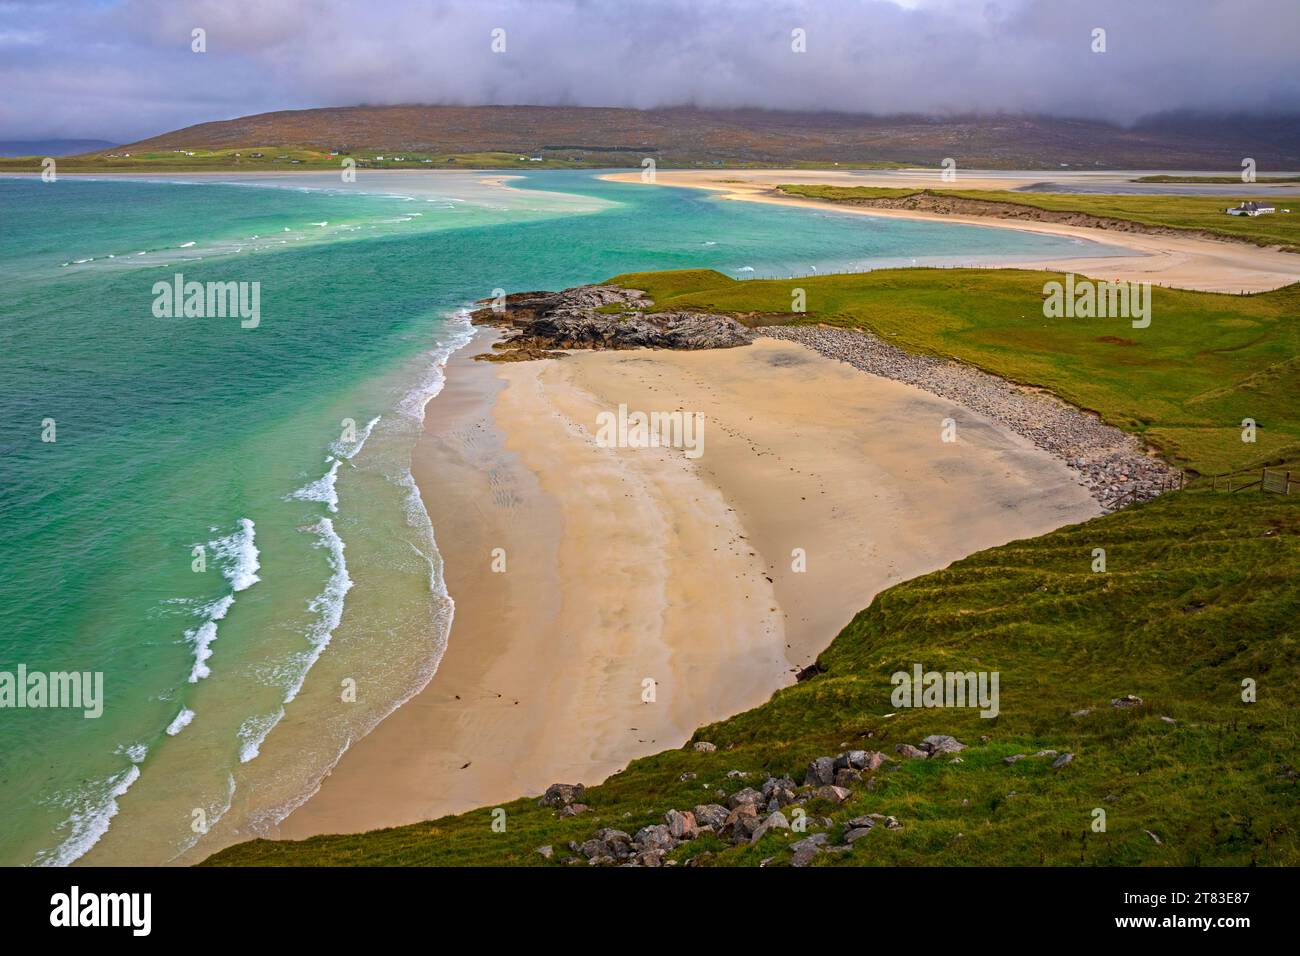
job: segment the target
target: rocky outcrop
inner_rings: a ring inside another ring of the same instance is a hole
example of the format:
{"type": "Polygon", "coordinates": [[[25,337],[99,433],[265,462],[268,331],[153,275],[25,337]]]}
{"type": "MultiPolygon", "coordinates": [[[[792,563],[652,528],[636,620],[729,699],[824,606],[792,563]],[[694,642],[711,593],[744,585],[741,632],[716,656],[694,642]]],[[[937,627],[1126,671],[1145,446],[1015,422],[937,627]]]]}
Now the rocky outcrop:
{"type": "Polygon", "coordinates": [[[497,354],[476,357],[495,361],[553,357],[557,349],[619,349],[658,348],[684,350],[728,348],[746,345],[752,341],[752,332],[731,317],[696,311],[648,312],[653,303],[643,292],[613,286],[591,285],[555,292],[527,292],[508,295],[499,303],[486,299],[478,304],[486,306],[470,313],[473,324],[500,327],[507,335],[493,346],[497,354]]]}

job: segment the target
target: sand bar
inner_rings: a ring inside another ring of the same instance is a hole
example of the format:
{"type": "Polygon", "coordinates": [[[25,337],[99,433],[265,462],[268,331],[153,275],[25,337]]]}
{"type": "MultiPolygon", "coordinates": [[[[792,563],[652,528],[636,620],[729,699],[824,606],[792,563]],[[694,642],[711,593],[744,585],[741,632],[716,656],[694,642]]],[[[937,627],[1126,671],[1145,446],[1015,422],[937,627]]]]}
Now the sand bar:
{"type": "MultiPolygon", "coordinates": [[[[1039,182],[1045,174],[999,173],[965,173],[956,184],[943,184],[934,170],[868,172],[860,171],[756,170],[752,171],[658,170],[655,185],[715,190],[723,200],[750,201],[892,218],[947,222],[1018,230],[1085,239],[1130,250],[1138,256],[1081,257],[1050,261],[1004,261],[1005,266],[1072,272],[1106,280],[1143,281],[1170,287],[1230,293],[1268,291],[1300,280],[1300,255],[1245,243],[1201,238],[1122,232],[1062,224],[932,213],[921,211],[868,208],[790,196],[778,191],[775,186],[785,183],[849,186],[984,189],[1013,189],[1039,182]]],[[[605,180],[642,184],[639,172],[607,174],[605,180]]]]}

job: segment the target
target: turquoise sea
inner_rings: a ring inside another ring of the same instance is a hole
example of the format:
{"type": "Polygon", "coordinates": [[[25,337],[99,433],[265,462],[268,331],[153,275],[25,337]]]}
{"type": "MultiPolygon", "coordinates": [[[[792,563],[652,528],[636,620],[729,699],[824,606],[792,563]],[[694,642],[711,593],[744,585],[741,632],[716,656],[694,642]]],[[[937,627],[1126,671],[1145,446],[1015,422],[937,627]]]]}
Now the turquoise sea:
{"type": "Polygon", "coordinates": [[[435,538],[408,469],[427,399],[440,390],[444,358],[468,339],[463,307],[500,290],[559,288],[634,270],[707,266],[740,278],[995,259],[1105,254],[1096,245],[1009,230],[894,220],[718,200],[706,192],[603,182],[590,172],[536,172],[502,185],[487,173],[362,173],[355,185],[327,176],[0,180],[0,672],[102,672],[103,714],[90,720],[77,709],[0,708],[0,865],[189,862],[273,825],[309,794],[340,753],[432,678],[454,621],[435,538]],[[154,286],[184,281],[258,283],[260,322],[246,329],[237,317],[157,317],[154,286]]]}

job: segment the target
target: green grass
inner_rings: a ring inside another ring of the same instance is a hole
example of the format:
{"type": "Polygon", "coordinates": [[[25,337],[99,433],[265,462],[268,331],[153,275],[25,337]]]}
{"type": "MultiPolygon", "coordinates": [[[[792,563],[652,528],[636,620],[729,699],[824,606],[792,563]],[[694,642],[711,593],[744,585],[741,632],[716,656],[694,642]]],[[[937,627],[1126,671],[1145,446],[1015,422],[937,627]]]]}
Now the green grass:
{"type": "MultiPolygon", "coordinates": [[[[1300,497],[1213,490],[1200,481],[1188,489],[1078,525],[978,553],[944,569],[887,589],[847,625],[819,658],[823,673],[777,693],[765,705],[697,730],[693,738],[717,744],[715,754],[674,749],[633,762],[583,797],[593,811],[567,820],[525,798],[506,803],[507,832],[493,832],[491,807],[408,827],[294,842],[254,841],[226,849],[206,862],[213,865],[560,865],[568,840],[584,841],[603,825],[633,832],[673,808],[686,809],[778,773],[801,778],[809,759],[851,748],[883,750],[945,732],[971,745],[960,762],[892,760],[842,808],[813,801],[808,814],[830,816],[832,842],[850,817],[877,811],[900,818],[901,832],[878,827],[848,855],[819,858],[818,865],[1300,865],[1300,810],[1294,767],[1300,766],[1300,646],[1300,497]],[[972,710],[894,710],[889,675],[918,663],[932,670],[998,670],[1002,713],[986,720],[972,710]],[[1044,749],[1073,753],[1073,764],[1054,772],[1045,758],[1004,765],[1002,757],[1044,749]],[[1109,701],[1130,693],[1145,699],[1142,707],[1117,710],[1109,701]],[[1241,700],[1245,678],[1257,682],[1257,702],[1241,700]],[[1106,571],[1092,571],[1096,548],[1106,549],[1106,571]],[[1097,808],[1106,811],[1106,832],[1092,831],[1097,808]],[[543,843],[556,847],[554,862],[534,852],[543,843]],[[750,772],[747,782],[724,778],[730,769],[750,772]]],[[[905,348],[964,359],[1009,377],[1046,386],[1150,437],[1162,438],[1201,470],[1293,454],[1299,429],[1296,318],[1300,286],[1249,297],[1158,291],[1151,328],[1136,331],[1094,321],[1045,323],[1041,315],[1043,273],[985,270],[905,270],[782,281],[735,281],[710,270],[623,275],[610,281],[647,290],[661,309],[686,306],[772,316],[788,310],[792,285],[806,288],[810,312],[798,320],[867,327],[905,348]],[[1265,424],[1271,444],[1245,446],[1238,437],[1243,407],[1265,424]],[[1104,336],[1133,338],[1134,346],[1101,342],[1104,336]]],[[[789,835],[774,832],[755,846],[732,847],[711,837],[687,843],[672,855],[723,866],[787,858],[789,835]]]]}
{"type": "Polygon", "coordinates": [[[1072,403],[1100,414],[1106,421],[1139,434],[1178,464],[1207,475],[1300,458],[1300,284],[1245,296],[1152,288],[1151,326],[1135,330],[1127,319],[1049,319],[1042,316],[1043,283],[1062,276],[1039,271],[994,269],[904,269],[780,280],[737,281],[707,269],[617,276],[612,282],[647,290],[659,309],[696,308],[724,312],[786,313],[783,320],[867,329],[907,351],[960,359],[1007,379],[1048,389],[1072,403]],[[805,289],[807,313],[789,316],[793,288],[805,289]],[[1246,417],[1257,421],[1256,442],[1243,444],[1241,423],[1246,417]]]}
{"type": "Polygon", "coordinates": [[[1278,199],[1279,212],[1257,217],[1228,216],[1225,209],[1251,197],[1209,197],[1030,193],[995,190],[969,190],[951,189],[921,190],[906,188],[848,187],[809,185],[780,185],[779,189],[791,195],[833,202],[848,202],[903,198],[922,195],[988,202],[1004,203],[1056,212],[1066,212],[1118,219],[1147,226],[1197,232],[1268,246],[1277,245],[1292,251],[1300,250],[1300,201],[1291,213],[1280,212],[1281,208],[1291,208],[1286,200],[1278,199]]]}

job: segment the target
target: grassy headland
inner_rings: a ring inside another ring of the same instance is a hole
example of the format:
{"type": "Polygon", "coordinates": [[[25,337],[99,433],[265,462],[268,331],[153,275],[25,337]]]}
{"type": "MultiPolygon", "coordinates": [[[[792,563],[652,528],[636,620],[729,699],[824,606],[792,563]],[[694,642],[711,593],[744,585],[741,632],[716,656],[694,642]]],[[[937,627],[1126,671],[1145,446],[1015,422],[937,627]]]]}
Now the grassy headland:
{"type": "MultiPolygon", "coordinates": [[[[256,841],[229,848],[207,861],[214,865],[560,865],[567,841],[586,841],[602,826],[628,831],[783,773],[800,782],[809,760],[855,748],[886,751],[892,758],[842,805],[814,799],[805,808],[835,843],[849,819],[871,812],[897,816],[903,829],[877,828],[850,853],[818,856],[818,865],[977,865],[1300,864],[1300,736],[1291,706],[1299,691],[1300,497],[1214,491],[1199,481],[1183,491],[1040,537],[994,548],[885,591],[847,625],[819,658],[821,673],[775,694],[767,704],[698,730],[692,739],[717,745],[712,754],[676,749],[635,761],[581,798],[591,811],[567,819],[527,798],[506,803],[507,832],[493,832],[490,808],[406,827],[293,842],[256,841]],[[961,709],[897,709],[890,702],[890,674],[917,664],[932,670],[997,670],[1001,676],[1001,713],[991,720],[961,709]],[[893,746],[949,733],[969,745],[959,761],[902,759],[893,746]],[[1051,758],[1031,756],[1009,765],[1003,758],[1042,750],[1073,754],[1073,762],[1053,770],[1051,758]],[[1241,699],[1246,678],[1257,685],[1257,702],[1241,699]],[[1141,705],[1121,709],[1110,702],[1133,693],[1141,705]],[[1093,570],[1096,548],[1106,549],[1106,570],[1093,570]],[[543,844],[557,849],[550,862],[534,851],[543,844]],[[1105,811],[1105,831],[1094,829],[1098,809],[1105,811]]],[[[1135,331],[1121,320],[1043,320],[1042,273],[1008,270],[904,270],[792,280],[736,282],[714,271],[621,275],[610,281],[648,291],[659,309],[690,307],[737,313],[755,322],[795,321],[867,328],[902,348],[962,359],[1012,379],[1045,387],[1155,441],[1197,471],[1229,470],[1300,457],[1300,384],[1296,316],[1300,285],[1250,297],[1156,290],[1151,327],[1135,331]],[[1265,425],[1255,445],[1241,442],[1240,419],[1250,415],[1265,425]],[[808,313],[789,314],[793,286],[806,290],[808,313]]],[[[673,850],[670,858],[723,866],[787,860],[795,835],[777,829],[750,846],[702,836],[673,850]]]]}
{"type": "Polygon", "coordinates": [[[1035,193],[995,190],[928,189],[807,185],[779,185],[779,189],[789,195],[831,202],[890,208],[927,208],[959,214],[1020,218],[1050,217],[1054,221],[1069,221],[1069,217],[1080,217],[1075,224],[1111,228],[1140,227],[1147,230],[1173,230],[1300,251],[1300,202],[1292,213],[1281,212],[1256,217],[1230,216],[1224,211],[1249,197],[1160,196],[1035,193]]]}

